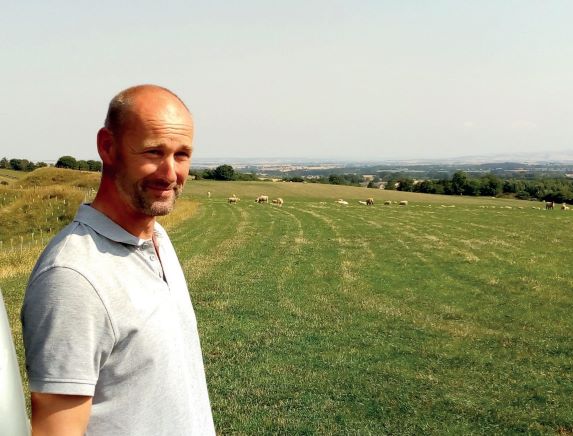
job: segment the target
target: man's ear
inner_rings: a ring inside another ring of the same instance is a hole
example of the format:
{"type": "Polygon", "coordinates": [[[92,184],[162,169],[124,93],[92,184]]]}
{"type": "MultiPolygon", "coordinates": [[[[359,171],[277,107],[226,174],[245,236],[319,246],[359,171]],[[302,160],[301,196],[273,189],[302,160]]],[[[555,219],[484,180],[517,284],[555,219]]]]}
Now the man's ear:
{"type": "Polygon", "coordinates": [[[97,138],[97,145],[98,153],[104,165],[113,165],[117,152],[117,145],[114,137],[112,133],[109,129],[103,127],[98,131],[97,138]]]}

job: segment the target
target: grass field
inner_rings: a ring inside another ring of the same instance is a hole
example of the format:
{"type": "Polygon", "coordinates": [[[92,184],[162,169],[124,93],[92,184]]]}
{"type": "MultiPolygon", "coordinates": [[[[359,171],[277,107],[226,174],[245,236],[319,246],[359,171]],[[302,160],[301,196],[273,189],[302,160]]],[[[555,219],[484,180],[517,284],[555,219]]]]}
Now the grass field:
{"type": "Polygon", "coordinates": [[[1,182],[10,183],[16,181],[26,176],[28,174],[26,173],[21,171],[17,171],[13,170],[0,168],[0,184],[5,184],[1,182]]]}
{"type": "MultiPolygon", "coordinates": [[[[169,223],[171,237],[186,273],[199,324],[215,421],[219,433],[258,434],[573,434],[573,338],[573,281],[569,266],[573,261],[573,213],[537,210],[539,203],[487,198],[444,197],[333,186],[289,183],[245,183],[189,181],[186,194],[192,197],[169,223]],[[286,199],[283,208],[253,203],[255,196],[262,193],[286,199]],[[382,200],[409,200],[409,206],[382,206],[382,200]],[[228,205],[225,198],[234,193],[243,199],[236,205],[228,205]],[[377,200],[373,208],[357,204],[369,196],[377,200]],[[332,202],[339,197],[351,202],[345,207],[332,202]]],[[[0,276],[0,282],[18,344],[18,352],[22,354],[17,316],[28,271],[0,276]]],[[[7,267],[0,257],[0,273],[7,267]]]]}

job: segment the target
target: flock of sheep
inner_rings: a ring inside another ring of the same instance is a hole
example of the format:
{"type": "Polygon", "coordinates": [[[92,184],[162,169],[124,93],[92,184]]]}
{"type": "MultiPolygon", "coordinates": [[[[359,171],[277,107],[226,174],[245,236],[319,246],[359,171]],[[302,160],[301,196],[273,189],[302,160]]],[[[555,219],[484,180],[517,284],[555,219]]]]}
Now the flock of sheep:
{"type": "MultiPolygon", "coordinates": [[[[263,203],[269,203],[269,197],[266,195],[259,195],[255,200],[255,202],[260,204],[263,203]]],[[[228,198],[228,203],[231,204],[236,204],[241,199],[235,194],[232,195],[232,196],[228,198]]],[[[276,205],[281,208],[284,203],[283,199],[279,197],[277,198],[272,200],[272,204],[276,205]]],[[[211,195],[210,192],[208,192],[208,196],[210,199],[211,195]]]]}
{"type": "MultiPolygon", "coordinates": [[[[369,198],[365,200],[367,201],[358,200],[358,203],[363,205],[370,206],[374,205],[374,200],[373,198],[369,198]]],[[[338,199],[334,202],[343,205],[349,205],[348,201],[346,201],[342,199],[338,199]]],[[[399,202],[395,202],[393,203],[398,204],[401,206],[405,206],[409,205],[407,200],[403,200],[399,202]]],[[[387,201],[384,201],[384,205],[391,205],[393,202],[389,200],[385,200],[387,201]]]]}
{"type": "MultiPolygon", "coordinates": [[[[255,200],[255,202],[260,204],[265,203],[269,203],[269,195],[259,195],[255,200]]],[[[228,204],[237,204],[241,199],[235,194],[227,198],[228,204]]],[[[374,198],[367,198],[365,201],[359,200],[358,203],[363,205],[370,206],[374,205],[374,198]]],[[[272,204],[282,207],[285,201],[280,197],[277,198],[272,200],[272,204]]],[[[334,202],[341,205],[347,205],[350,203],[342,199],[338,199],[334,202]]],[[[408,200],[403,200],[399,202],[393,202],[403,206],[408,206],[408,200]]],[[[384,205],[391,205],[392,201],[388,200],[384,202],[384,205]]],[[[211,198],[211,192],[207,193],[208,198],[211,198]]]]}
{"type": "MultiPolygon", "coordinates": [[[[255,202],[260,204],[265,203],[269,203],[269,195],[259,195],[255,200],[255,202]]],[[[407,206],[409,201],[403,200],[398,202],[394,201],[386,200],[383,205],[391,205],[394,203],[403,206],[407,206]]],[[[368,198],[364,201],[358,199],[358,203],[363,205],[370,206],[374,205],[374,198],[368,198]]],[[[240,199],[235,193],[227,199],[229,204],[236,204],[240,199]]],[[[282,198],[279,197],[272,200],[272,204],[282,207],[284,203],[282,198]]],[[[546,202],[545,207],[546,210],[553,210],[555,207],[555,202],[551,201],[552,202],[546,202]]],[[[335,203],[346,206],[350,203],[342,199],[336,199],[335,203]]],[[[570,210],[570,207],[565,203],[563,203],[560,208],[565,211],[570,210]]],[[[211,198],[211,192],[207,192],[208,198],[211,198]]],[[[505,206],[511,210],[512,206],[505,206]]],[[[535,209],[542,209],[538,207],[532,207],[535,209]]],[[[479,206],[483,208],[488,206],[479,206]]],[[[443,204],[442,207],[446,207],[443,204]]],[[[523,207],[520,207],[521,210],[523,207]]]]}

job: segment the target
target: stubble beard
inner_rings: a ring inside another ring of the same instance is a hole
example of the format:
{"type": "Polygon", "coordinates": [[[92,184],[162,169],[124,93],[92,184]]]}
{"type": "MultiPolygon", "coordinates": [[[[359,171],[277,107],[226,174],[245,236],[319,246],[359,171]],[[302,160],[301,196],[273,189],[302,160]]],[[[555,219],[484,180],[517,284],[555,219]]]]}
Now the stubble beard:
{"type": "Polygon", "coordinates": [[[131,184],[120,175],[116,180],[116,185],[119,191],[126,200],[128,200],[132,207],[138,212],[151,217],[167,215],[172,211],[177,198],[181,195],[183,188],[183,184],[172,186],[172,194],[169,198],[163,199],[157,199],[150,190],[154,187],[163,189],[169,187],[169,183],[162,180],[154,179],[144,179],[131,184]]]}

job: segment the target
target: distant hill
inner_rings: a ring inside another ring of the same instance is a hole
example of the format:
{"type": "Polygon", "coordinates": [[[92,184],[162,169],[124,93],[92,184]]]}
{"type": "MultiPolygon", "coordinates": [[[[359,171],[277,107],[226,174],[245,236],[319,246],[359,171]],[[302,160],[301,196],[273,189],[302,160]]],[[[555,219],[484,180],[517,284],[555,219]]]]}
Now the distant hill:
{"type": "Polygon", "coordinates": [[[573,163],[573,149],[569,150],[490,154],[461,155],[456,157],[444,158],[381,159],[327,159],[291,157],[276,158],[256,157],[251,158],[231,157],[198,158],[193,160],[193,166],[201,168],[214,167],[223,164],[229,164],[237,168],[295,166],[303,167],[314,166],[320,166],[332,168],[359,167],[378,165],[432,165],[479,164],[509,162],[532,164],[568,164],[573,163]]]}

